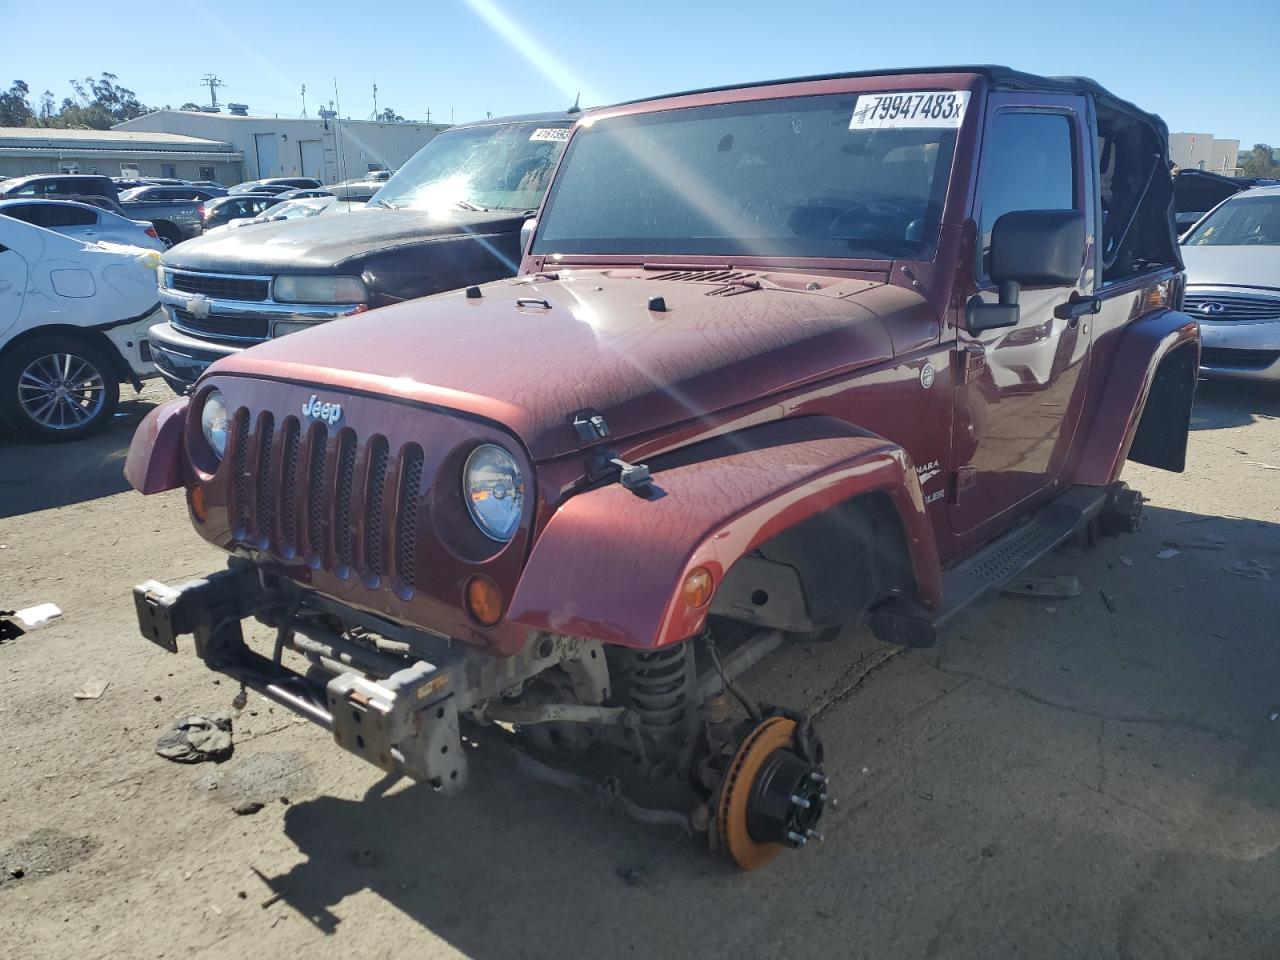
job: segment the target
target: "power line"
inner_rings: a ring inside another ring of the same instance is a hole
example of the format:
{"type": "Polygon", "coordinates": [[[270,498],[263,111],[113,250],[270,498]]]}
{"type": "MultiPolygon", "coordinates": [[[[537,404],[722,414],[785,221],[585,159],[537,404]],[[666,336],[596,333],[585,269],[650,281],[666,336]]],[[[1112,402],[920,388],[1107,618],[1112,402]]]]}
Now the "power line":
{"type": "Polygon", "coordinates": [[[217,105],[216,92],[216,88],[226,86],[226,84],[213,74],[205,74],[202,80],[202,84],[207,85],[210,91],[210,98],[211,106],[216,111],[217,105]]]}

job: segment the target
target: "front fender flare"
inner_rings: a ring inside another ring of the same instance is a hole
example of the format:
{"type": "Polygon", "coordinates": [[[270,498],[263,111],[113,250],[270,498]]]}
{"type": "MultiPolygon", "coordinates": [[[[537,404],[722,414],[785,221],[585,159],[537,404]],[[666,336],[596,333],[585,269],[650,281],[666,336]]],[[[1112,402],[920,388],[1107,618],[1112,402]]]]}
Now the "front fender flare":
{"type": "Polygon", "coordinates": [[[124,468],[124,475],[133,488],[144,495],[148,495],[184,486],[183,438],[190,399],[184,396],[169,400],[149,412],[135,432],[131,441],[124,468]]]}
{"type": "Polygon", "coordinates": [[[729,452],[704,459],[670,465],[651,464],[657,495],[647,500],[616,483],[572,496],[557,510],[539,536],[509,607],[508,618],[522,625],[637,648],[654,648],[681,641],[702,632],[710,604],[690,610],[679,594],[686,575],[701,565],[710,571],[717,587],[736,560],[784,529],[862,494],[882,491],[890,497],[901,520],[921,604],[936,607],[941,591],[937,548],[913,466],[902,447],[835,421],[818,418],[804,426],[793,420],[729,439],[729,452]]]}

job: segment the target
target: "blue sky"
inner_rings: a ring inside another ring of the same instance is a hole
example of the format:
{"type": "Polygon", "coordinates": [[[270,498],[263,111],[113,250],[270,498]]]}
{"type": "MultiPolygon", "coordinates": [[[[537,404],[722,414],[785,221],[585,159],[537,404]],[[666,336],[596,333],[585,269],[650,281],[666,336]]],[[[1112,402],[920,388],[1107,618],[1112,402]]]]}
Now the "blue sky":
{"type": "Polygon", "coordinates": [[[378,102],[410,118],[448,121],[566,107],[581,89],[584,106],[716,84],[890,66],[992,62],[1035,72],[1092,76],[1114,92],[1164,116],[1171,129],[1280,145],[1280,92],[1275,83],[1280,1],[1244,0],[1231,4],[1078,0],[1072,3],[1013,2],[873,4],[855,2],[654,0],[641,4],[548,0],[538,4],[508,0],[378,0],[364,4],[290,0],[171,3],[163,7],[89,5],[93,30],[68,30],[63,5],[51,21],[49,7],[26,0],[0,0],[6,36],[31,38],[26,43],[7,42],[0,63],[0,85],[22,78],[37,92],[49,87],[60,100],[71,78],[110,70],[151,105],[207,101],[199,77],[210,71],[225,80],[218,100],[247,102],[255,113],[300,114],[304,82],[309,113],[332,98],[336,76],[342,115],[363,119],[373,111],[372,84],[378,83],[378,102]]]}

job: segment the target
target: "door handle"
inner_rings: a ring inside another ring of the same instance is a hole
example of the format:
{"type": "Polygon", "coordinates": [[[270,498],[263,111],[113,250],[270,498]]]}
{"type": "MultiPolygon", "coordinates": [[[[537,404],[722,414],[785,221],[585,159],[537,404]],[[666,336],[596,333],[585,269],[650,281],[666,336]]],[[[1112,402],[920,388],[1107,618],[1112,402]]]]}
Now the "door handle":
{"type": "Polygon", "coordinates": [[[1101,300],[1096,296],[1080,297],[1073,294],[1068,301],[1055,307],[1054,314],[1055,318],[1068,320],[1071,326],[1075,327],[1083,316],[1097,314],[1101,308],[1101,300]]]}

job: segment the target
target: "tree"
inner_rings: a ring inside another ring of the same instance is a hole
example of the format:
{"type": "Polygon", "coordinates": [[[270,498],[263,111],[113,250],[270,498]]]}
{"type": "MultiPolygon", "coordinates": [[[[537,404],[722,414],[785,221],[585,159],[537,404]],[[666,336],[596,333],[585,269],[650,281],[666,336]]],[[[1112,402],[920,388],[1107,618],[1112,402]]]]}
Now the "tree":
{"type": "Polygon", "coordinates": [[[196,112],[201,111],[201,106],[193,102],[185,102],[179,109],[183,111],[196,112]]]}
{"type": "Polygon", "coordinates": [[[21,80],[15,80],[7,92],[0,93],[0,126],[17,127],[35,125],[35,115],[29,103],[29,86],[21,80]]]}
{"type": "Polygon", "coordinates": [[[58,113],[50,116],[47,126],[73,128],[107,129],[115,124],[147,113],[151,109],[140,102],[134,92],[117,84],[117,75],[105,71],[97,78],[88,77],[70,82],[77,97],[64,99],[58,113]]]}
{"type": "Polygon", "coordinates": [[[1276,178],[1280,177],[1280,166],[1275,163],[1273,157],[1273,151],[1270,145],[1260,143],[1254,145],[1250,152],[1246,155],[1241,165],[1241,175],[1249,177],[1276,178]]]}
{"type": "Polygon", "coordinates": [[[388,107],[379,112],[375,117],[376,120],[383,122],[405,122],[405,118],[395,112],[392,108],[388,107]]]}

